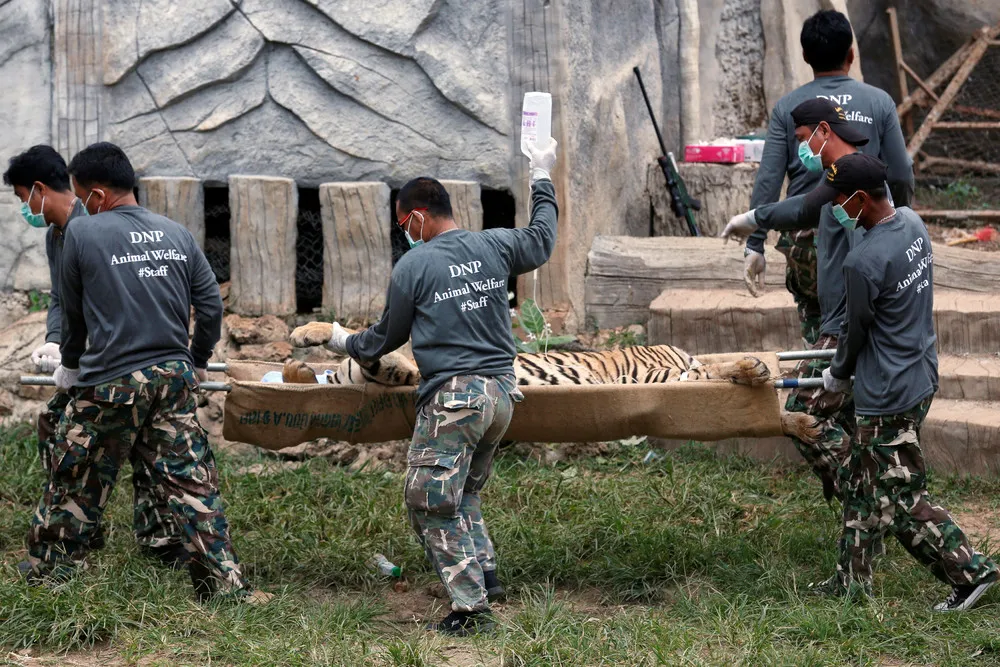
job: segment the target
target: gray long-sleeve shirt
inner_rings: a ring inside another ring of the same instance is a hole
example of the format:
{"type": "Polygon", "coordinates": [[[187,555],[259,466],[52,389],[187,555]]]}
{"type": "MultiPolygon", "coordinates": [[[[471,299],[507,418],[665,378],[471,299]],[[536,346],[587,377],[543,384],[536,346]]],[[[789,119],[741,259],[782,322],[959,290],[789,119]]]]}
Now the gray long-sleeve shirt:
{"type": "MultiPolygon", "coordinates": [[[[772,111],[764,148],[750,203],[752,209],[777,202],[786,173],[789,179],[787,195],[791,197],[811,190],[818,184],[821,174],[807,171],[798,158],[798,141],[794,135],[795,126],[790,113],[799,104],[814,97],[827,98],[844,108],[848,120],[869,138],[869,143],[859,149],[868,154],[876,156],[888,165],[888,181],[897,205],[909,205],[913,190],[912,161],[907,154],[894,103],[889,95],[884,91],[846,76],[819,77],[790,92],[779,100],[772,111]]],[[[767,230],[761,228],[747,239],[747,248],[763,253],[767,230]]]]}
{"type": "MultiPolygon", "coordinates": [[[[50,275],[50,297],[46,323],[46,342],[60,343],[61,339],[60,333],[62,316],[59,295],[60,269],[64,230],[59,228],[54,225],[50,225],[46,234],[46,253],[50,275]]],[[[68,216],[67,225],[76,217],[86,216],[87,212],[81,201],[77,198],[68,216]]]]}
{"type": "Polygon", "coordinates": [[[512,375],[515,352],[507,294],[509,277],[534,270],[547,261],[555,246],[557,226],[557,206],[552,181],[543,179],[536,182],[532,190],[532,212],[529,226],[518,229],[493,229],[477,232],[454,230],[439,235],[403,255],[393,269],[383,314],[379,322],[363,332],[349,336],[346,343],[349,356],[364,361],[374,360],[400,347],[412,336],[412,352],[422,377],[417,400],[418,407],[429,401],[448,379],[461,375],[512,375]]]}
{"type": "Polygon", "coordinates": [[[898,207],[895,218],[866,232],[860,242],[847,256],[843,269],[847,292],[847,313],[830,370],[834,377],[845,379],[855,374],[854,399],[857,413],[863,415],[892,415],[904,412],[934,393],[938,386],[936,339],[933,318],[933,254],[930,240],[922,220],[908,207],[898,207]]]}
{"type": "MultiPolygon", "coordinates": [[[[807,228],[818,225],[815,241],[817,250],[817,291],[821,314],[820,334],[838,335],[846,312],[845,293],[842,268],[849,251],[862,239],[861,227],[850,232],[837,222],[832,212],[832,200],[836,194],[833,189],[821,184],[810,193],[788,198],[782,202],[766,205],[754,211],[754,219],[762,229],[791,230],[807,228]]],[[[890,192],[888,196],[890,204],[896,205],[890,192]]]]}
{"type": "Polygon", "coordinates": [[[100,384],[156,364],[171,361],[185,361],[204,368],[221,334],[223,303],[214,274],[190,232],[180,224],[137,206],[122,206],[66,227],[60,275],[60,300],[62,312],[62,364],[68,368],[80,368],[80,385],[100,384]],[[191,306],[195,308],[195,330],[189,349],[188,334],[191,306]]]}

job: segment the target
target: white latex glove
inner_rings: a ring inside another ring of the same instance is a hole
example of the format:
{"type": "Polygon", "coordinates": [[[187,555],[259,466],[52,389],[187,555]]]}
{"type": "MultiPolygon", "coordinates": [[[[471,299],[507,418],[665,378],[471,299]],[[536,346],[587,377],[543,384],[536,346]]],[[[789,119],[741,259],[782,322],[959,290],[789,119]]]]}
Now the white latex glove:
{"type": "Polygon", "coordinates": [[[754,210],[733,216],[719,236],[724,239],[727,244],[729,240],[742,242],[757,229],[754,216],[754,210]]]}
{"type": "Polygon", "coordinates": [[[31,359],[38,371],[46,373],[54,372],[60,364],[61,357],[59,344],[51,342],[47,342],[34,350],[31,355],[31,359]]]}
{"type": "Polygon", "coordinates": [[[837,378],[832,375],[831,369],[827,367],[822,374],[825,390],[832,393],[848,393],[851,389],[851,381],[837,378]]]}
{"type": "Polygon", "coordinates": [[[332,327],[332,334],[330,339],[326,346],[327,348],[335,353],[343,355],[347,354],[346,341],[351,334],[344,330],[337,322],[333,322],[332,327]]]}
{"type": "Polygon", "coordinates": [[[59,365],[53,374],[53,378],[58,391],[65,392],[77,384],[80,373],[79,369],[69,369],[59,365]]]}
{"type": "Polygon", "coordinates": [[[196,374],[198,378],[200,383],[208,382],[208,373],[207,368],[195,368],[196,374]]]}
{"type": "Polygon", "coordinates": [[[557,158],[556,152],[557,142],[551,138],[545,150],[540,150],[533,141],[529,140],[525,144],[530,157],[529,161],[530,177],[529,182],[531,186],[539,179],[549,179],[551,170],[555,165],[557,158]]]}
{"type": "Polygon", "coordinates": [[[764,292],[765,280],[766,261],[764,255],[748,248],[744,252],[744,280],[747,288],[753,297],[757,297],[764,292]]]}

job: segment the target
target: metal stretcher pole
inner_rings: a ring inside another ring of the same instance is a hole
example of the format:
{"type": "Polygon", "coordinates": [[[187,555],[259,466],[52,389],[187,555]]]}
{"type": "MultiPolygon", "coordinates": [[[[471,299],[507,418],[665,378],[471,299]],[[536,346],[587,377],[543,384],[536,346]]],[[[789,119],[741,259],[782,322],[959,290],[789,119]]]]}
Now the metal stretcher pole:
{"type": "Polygon", "coordinates": [[[827,349],[823,350],[805,350],[781,352],[777,352],[776,355],[779,361],[818,359],[832,359],[835,355],[837,349],[827,349]]]}
{"type": "MultiPolygon", "coordinates": [[[[50,376],[26,376],[20,376],[20,384],[25,385],[50,386],[55,386],[54,379],[50,376]]],[[[222,391],[227,392],[231,390],[231,385],[221,382],[202,382],[199,386],[200,389],[206,391],[222,391]]]]}
{"type": "MultiPolygon", "coordinates": [[[[801,379],[793,378],[781,379],[774,381],[773,386],[779,389],[793,389],[800,388],[807,389],[822,388],[824,383],[822,378],[803,378],[801,379]]],[[[851,381],[855,379],[852,376],[851,381]]]]}

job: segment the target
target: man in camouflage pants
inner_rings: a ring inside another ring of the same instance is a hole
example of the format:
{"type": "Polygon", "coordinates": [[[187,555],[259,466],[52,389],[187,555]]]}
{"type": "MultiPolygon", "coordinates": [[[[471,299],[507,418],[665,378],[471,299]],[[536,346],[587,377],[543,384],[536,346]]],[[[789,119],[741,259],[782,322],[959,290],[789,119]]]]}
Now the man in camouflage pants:
{"type": "MultiPolygon", "coordinates": [[[[39,371],[50,373],[59,365],[62,316],[59,287],[65,228],[75,218],[85,219],[88,215],[83,203],[72,190],[67,166],[61,155],[49,145],[36,145],[10,159],[7,171],[3,175],[4,183],[13,187],[14,193],[28,208],[24,213],[28,224],[46,226],[45,247],[49,268],[51,288],[46,324],[45,342],[32,352],[31,358],[39,371]]],[[[188,559],[181,531],[166,505],[159,505],[153,500],[152,480],[142,462],[134,461],[132,478],[134,493],[134,529],[136,538],[143,552],[171,567],[182,567],[188,559]]],[[[38,441],[40,460],[45,473],[49,474],[57,425],[70,400],[68,393],[56,392],[38,418],[38,441]]],[[[104,547],[103,530],[99,529],[89,542],[94,550],[104,547]]]]}
{"type": "MultiPolygon", "coordinates": [[[[460,229],[453,218],[449,195],[440,182],[430,178],[416,178],[401,188],[396,205],[397,219],[411,248],[399,259],[392,272],[384,311],[379,322],[363,332],[349,335],[336,322],[330,327],[328,349],[363,362],[373,362],[411,340],[413,355],[422,377],[417,393],[417,416],[408,461],[404,498],[412,526],[450,596],[453,610],[441,621],[428,628],[457,636],[487,631],[494,627],[489,605],[506,594],[496,574],[496,557],[480,508],[480,493],[489,478],[496,449],[513,416],[513,404],[522,398],[514,382],[514,350],[507,287],[508,277],[530,271],[547,262],[556,242],[557,206],[549,171],[555,163],[555,141],[543,150],[529,144],[531,159],[532,212],[529,226],[517,229],[491,229],[477,233],[460,229]]],[[[308,338],[297,329],[291,339],[298,345],[310,345],[308,338]]]]}
{"type": "Polygon", "coordinates": [[[512,418],[514,402],[521,398],[512,377],[455,376],[418,413],[407,461],[408,467],[405,490],[405,500],[411,524],[427,555],[449,592],[455,610],[472,613],[483,606],[483,590],[499,587],[486,585],[485,573],[496,571],[495,551],[480,510],[480,493],[490,474],[496,449],[512,418]]]}
{"type": "MultiPolygon", "coordinates": [[[[221,501],[214,458],[196,414],[196,391],[221,331],[222,299],[212,271],[189,231],[172,221],[137,206],[134,197],[135,173],[125,154],[113,144],[97,143],[81,151],[69,165],[73,187],[89,213],[88,221],[66,227],[59,288],[62,306],[60,362],[53,375],[57,389],[69,397],[53,438],[48,480],[28,533],[28,560],[20,566],[31,582],[67,578],[86,562],[123,461],[129,458],[149,476],[153,506],[165,509],[183,533],[191,577],[200,600],[218,595],[255,602],[266,601],[268,596],[251,592],[233,550],[221,501]],[[188,330],[192,306],[195,314],[194,336],[188,345],[188,330]]],[[[167,517],[156,516],[157,525],[167,517]]]]}
{"type": "Polygon", "coordinates": [[[836,575],[817,586],[819,592],[841,594],[857,591],[872,594],[872,559],[879,551],[877,544],[887,530],[940,580],[953,588],[948,598],[933,608],[939,612],[968,610],[998,579],[997,565],[987,556],[976,551],[945,509],[934,505],[927,490],[924,458],[919,443],[919,430],[929,410],[938,381],[933,314],[933,253],[924,222],[909,207],[893,207],[885,193],[885,164],[870,155],[852,154],[838,159],[828,179],[837,194],[834,215],[846,226],[862,225],[864,238],[850,251],[844,263],[847,312],[835,359],[823,374],[825,388],[832,393],[849,389],[851,374],[855,375],[854,391],[856,426],[845,467],[843,529],[836,575]]]}

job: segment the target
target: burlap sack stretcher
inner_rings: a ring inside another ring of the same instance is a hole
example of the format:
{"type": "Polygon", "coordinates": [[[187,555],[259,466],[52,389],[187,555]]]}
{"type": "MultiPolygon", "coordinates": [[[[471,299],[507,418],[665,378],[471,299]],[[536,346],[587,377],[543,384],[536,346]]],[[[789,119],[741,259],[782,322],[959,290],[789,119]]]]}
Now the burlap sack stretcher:
{"type": "MultiPolygon", "coordinates": [[[[734,437],[767,437],[781,435],[779,392],[769,386],[752,388],[724,382],[679,382],[637,385],[590,385],[522,387],[526,400],[517,405],[506,439],[541,442],[586,442],[614,440],[640,435],[664,438],[710,441],[734,437]]],[[[228,374],[232,388],[225,401],[224,438],[275,450],[323,437],[358,444],[411,438],[415,414],[415,388],[373,385],[336,385],[273,384],[256,381],[269,371],[282,369],[277,363],[230,361],[228,374]]],[[[754,353],[772,369],[772,375],[778,378],[778,362],[774,353],[754,353]]],[[[698,358],[706,363],[745,356],[741,355],[707,355],[698,358]]],[[[317,363],[313,368],[320,372],[323,367],[317,363]]]]}

